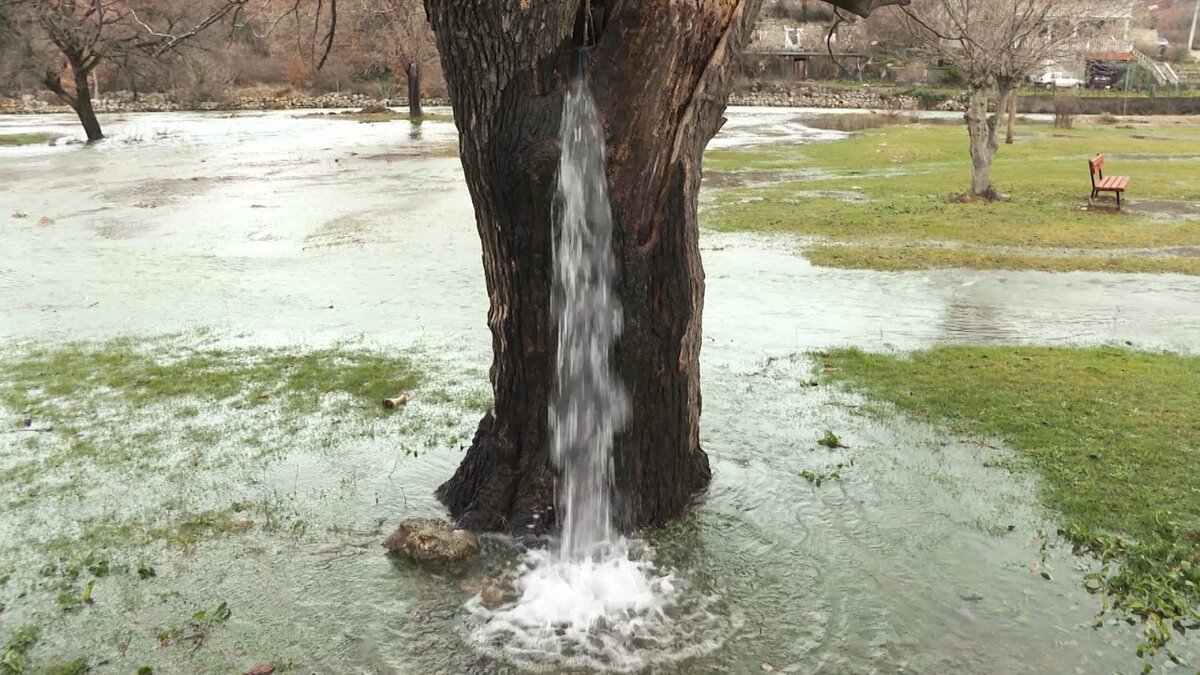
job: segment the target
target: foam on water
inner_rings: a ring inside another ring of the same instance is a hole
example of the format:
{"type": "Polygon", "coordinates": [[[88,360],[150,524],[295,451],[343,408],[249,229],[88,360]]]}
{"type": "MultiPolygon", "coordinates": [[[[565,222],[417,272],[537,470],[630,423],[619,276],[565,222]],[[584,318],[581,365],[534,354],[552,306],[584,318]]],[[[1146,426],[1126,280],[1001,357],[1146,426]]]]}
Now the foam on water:
{"type": "Polygon", "coordinates": [[[671,664],[716,650],[741,623],[738,617],[718,608],[719,599],[690,589],[688,582],[669,570],[656,567],[642,542],[621,540],[587,560],[566,560],[556,551],[530,550],[508,581],[520,598],[496,609],[488,609],[478,596],[466,604],[472,617],[471,636],[481,653],[527,670],[559,672],[564,668],[622,672],[635,672],[671,664]]]}
{"type": "Polygon", "coordinates": [[[587,668],[601,670],[632,671],[688,657],[718,647],[730,621],[709,610],[710,598],[690,596],[672,571],[655,568],[648,546],[622,538],[614,528],[612,452],[615,435],[626,425],[629,412],[628,394],[609,360],[612,348],[622,329],[622,310],[615,286],[616,267],[612,247],[612,217],[607,191],[603,131],[591,96],[582,78],[575,79],[565,98],[560,136],[562,150],[555,203],[556,228],[552,303],[558,336],[555,387],[549,413],[552,457],[561,473],[558,494],[561,534],[552,550],[531,550],[508,582],[518,599],[492,611],[477,597],[468,604],[474,620],[472,637],[483,653],[528,669],[587,668]]]}

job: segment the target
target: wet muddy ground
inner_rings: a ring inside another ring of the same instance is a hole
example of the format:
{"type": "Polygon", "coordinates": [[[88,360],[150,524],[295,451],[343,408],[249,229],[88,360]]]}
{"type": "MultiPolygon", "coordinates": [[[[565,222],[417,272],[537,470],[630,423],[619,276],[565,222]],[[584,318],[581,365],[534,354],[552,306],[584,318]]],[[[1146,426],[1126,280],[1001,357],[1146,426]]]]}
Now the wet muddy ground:
{"type": "MultiPolygon", "coordinates": [[[[0,434],[0,638],[34,625],[41,634],[25,656],[35,671],[82,656],[99,672],[240,672],[265,661],[296,672],[502,672],[507,667],[471,650],[463,579],[436,577],[386,561],[377,545],[399,518],[440,513],[431,489],[451,474],[487,400],[487,309],[472,211],[446,122],[359,124],[278,113],[150,115],[103,119],[111,139],[96,146],[0,148],[0,391],[13,430],[0,434]],[[379,410],[379,393],[404,385],[415,401],[392,415],[379,410]],[[38,431],[14,430],[24,414],[38,431]]],[[[808,383],[815,376],[805,352],[836,345],[905,350],[939,343],[1130,344],[1143,348],[1194,351],[1200,346],[1200,279],[1180,276],[947,271],[886,273],[815,268],[794,253],[794,240],[710,233],[702,239],[707,273],[702,441],[713,461],[714,483],[696,515],[650,537],[661,561],[711,601],[703,655],[662,667],[684,672],[891,672],[1093,672],[1137,669],[1133,629],[1089,626],[1098,601],[1082,590],[1080,563],[1037,535],[1054,529],[1027,480],[991,466],[1003,450],[907,421],[868,414],[866,401],[808,383]],[[815,441],[828,428],[850,448],[830,451],[815,441]]],[[[805,129],[793,114],[734,109],[718,144],[831,141],[837,133],[805,129]]],[[[77,131],[67,117],[5,117],[0,131],[77,131]]],[[[473,577],[500,575],[515,559],[502,541],[491,541],[473,577]]]]}

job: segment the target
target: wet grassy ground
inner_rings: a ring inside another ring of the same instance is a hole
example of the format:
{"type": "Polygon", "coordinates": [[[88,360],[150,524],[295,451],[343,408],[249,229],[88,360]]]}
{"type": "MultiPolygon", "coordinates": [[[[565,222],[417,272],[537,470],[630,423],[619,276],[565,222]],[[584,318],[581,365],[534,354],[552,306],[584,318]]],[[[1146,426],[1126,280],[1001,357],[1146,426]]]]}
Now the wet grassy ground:
{"type": "MultiPolygon", "coordinates": [[[[349,344],[316,350],[207,349],[205,334],[44,347],[28,345],[0,353],[0,419],[5,419],[0,465],[0,615],[12,629],[0,672],[19,672],[32,663],[34,672],[59,672],[56,668],[152,666],[230,672],[257,658],[287,665],[281,649],[259,645],[231,654],[225,648],[185,667],[179,650],[196,652],[236,612],[247,611],[208,587],[181,602],[179,578],[210,565],[216,550],[233,547],[245,555],[262,555],[275,545],[298,550],[306,543],[323,542],[333,555],[368,547],[384,520],[362,513],[362,498],[356,508],[337,507],[338,495],[358,495],[358,473],[348,471],[321,497],[304,496],[299,467],[294,482],[271,477],[282,460],[350,455],[355,444],[387,444],[394,454],[393,474],[403,458],[435,447],[461,447],[470,424],[489,403],[481,372],[441,366],[438,358],[418,348],[386,353],[349,344]],[[409,407],[385,411],[381,399],[403,393],[414,396],[409,407]],[[37,659],[27,657],[49,633],[55,635],[37,659]],[[163,611],[191,605],[176,617],[163,611]],[[63,644],[64,628],[75,645],[63,644]]],[[[357,471],[386,472],[389,467],[364,465],[357,471]]]]}
{"type": "MultiPolygon", "coordinates": [[[[456,161],[427,157],[454,143],[447,123],[345,124],[286,113],[239,116],[173,113],[106,120],[111,139],[94,147],[9,148],[0,169],[13,188],[0,195],[0,229],[13,256],[0,257],[0,644],[0,657],[38,673],[87,666],[95,672],[232,673],[266,662],[298,672],[516,672],[475,649],[464,604],[484,580],[511,572],[514,554],[493,538],[469,580],[447,578],[388,563],[377,546],[400,517],[443,515],[431,493],[456,467],[487,403],[487,306],[469,197],[456,161]],[[414,402],[388,414],[378,402],[406,387],[414,402]]],[[[818,385],[807,351],[848,344],[876,350],[917,349],[941,343],[1093,344],[1128,340],[1143,348],[1196,349],[1196,277],[948,272],[889,274],[814,268],[792,253],[790,239],[709,233],[705,238],[706,298],[702,443],[713,464],[714,482],[694,515],[649,536],[663,564],[714,605],[707,639],[671,646],[704,654],[674,663],[662,672],[758,672],[764,662],[783,672],[1107,672],[1136,668],[1137,631],[1123,625],[1089,628],[1100,599],[1085,593],[1089,563],[1036,533],[1059,525],[1037,500],[1034,473],[997,470],[1015,457],[1002,443],[968,434],[954,438],[907,415],[872,417],[872,403],[856,393],[818,385]],[[847,448],[821,445],[827,429],[847,448]],[[1054,579],[1042,578],[1046,552],[1054,579]]],[[[730,126],[751,142],[795,112],[733,111],[730,126]]],[[[15,120],[13,130],[79,132],[65,115],[56,122],[15,120]]],[[[771,170],[725,174],[732,188],[758,176],[768,189],[782,174],[771,170]]],[[[855,191],[809,188],[802,196],[867,201],[855,191]]]]}
{"type": "Polygon", "coordinates": [[[1113,125],[1058,129],[1044,123],[1020,126],[1016,144],[1002,146],[993,168],[993,183],[1010,198],[996,203],[957,203],[952,199],[970,184],[965,130],[959,125],[906,124],[865,130],[844,142],[715,151],[706,155],[706,177],[716,189],[701,222],[718,230],[792,233],[811,238],[805,253],[815,264],[854,269],[906,270],[939,268],[1069,270],[1200,273],[1200,181],[1200,126],[1113,125]],[[1109,173],[1132,176],[1126,209],[1117,214],[1102,201],[1088,207],[1090,184],[1084,160],[1097,153],[1107,155],[1109,173]]]}
{"type": "Polygon", "coordinates": [[[945,347],[898,356],[839,349],[822,357],[827,379],[845,384],[916,418],[946,426],[951,433],[996,439],[1021,452],[1013,461],[996,464],[997,468],[1030,469],[1041,475],[1043,500],[1061,515],[1064,535],[1080,550],[1097,555],[1110,565],[1088,583],[1106,591],[1113,606],[1146,622],[1147,651],[1166,643],[1172,629],[1179,633],[1200,623],[1200,473],[1196,469],[1200,452],[1200,358],[1129,351],[1115,348],[1069,349],[1023,347],[945,347]]]}
{"type": "MultiPolygon", "coordinates": [[[[94,672],[228,673],[269,661],[281,672],[520,672],[472,651],[463,604],[476,586],[385,562],[377,546],[398,517],[439,513],[430,492],[453,468],[488,399],[485,372],[444,345],[379,350],[351,342],[321,348],[228,347],[233,340],[204,333],[51,346],[19,345],[0,353],[0,416],[13,422],[0,437],[0,609],[11,672],[94,672]],[[385,412],[379,399],[404,392],[415,397],[405,408],[385,412]]],[[[1100,635],[1080,628],[1094,608],[1062,551],[1051,554],[1056,582],[1028,572],[1040,560],[1032,538],[1049,523],[1033,507],[1029,482],[983,468],[1010,456],[971,439],[949,440],[905,419],[873,420],[858,396],[814,385],[809,358],[791,353],[748,366],[709,366],[705,378],[709,400],[702,440],[714,463],[714,480],[702,510],[651,537],[662,563],[718,601],[708,618],[716,651],[661,668],[661,672],[747,672],[765,662],[798,673],[815,663],[841,673],[880,669],[919,672],[1059,672],[1069,664],[1093,672],[1132,659],[1129,631],[1118,625],[1100,635]],[[839,436],[839,444],[823,442],[824,429],[839,436]]],[[[513,559],[501,543],[488,539],[475,580],[505,573],[513,559]]]]}
{"type": "Polygon", "coordinates": [[[39,133],[17,133],[13,134],[0,134],[0,146],[14,146],[44,144],[54,139],[55,135],[39,133]]]}

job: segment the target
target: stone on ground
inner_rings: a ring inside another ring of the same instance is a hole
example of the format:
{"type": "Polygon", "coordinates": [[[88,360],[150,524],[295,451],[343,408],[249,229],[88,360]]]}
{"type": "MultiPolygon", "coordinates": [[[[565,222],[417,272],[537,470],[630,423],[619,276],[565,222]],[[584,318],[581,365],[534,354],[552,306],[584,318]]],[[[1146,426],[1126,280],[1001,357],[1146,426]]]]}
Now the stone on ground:
{"type": "Polygon", "coordinates": [[[445,520],[433,518],[413,518],[402,521],[395,532],[386,539],[383,545],[391,555],[410,560],[425,567],[436,569],[456,569],[466,567],[479,553],[479,541],[471,531],[456,529],[445,520]]]}

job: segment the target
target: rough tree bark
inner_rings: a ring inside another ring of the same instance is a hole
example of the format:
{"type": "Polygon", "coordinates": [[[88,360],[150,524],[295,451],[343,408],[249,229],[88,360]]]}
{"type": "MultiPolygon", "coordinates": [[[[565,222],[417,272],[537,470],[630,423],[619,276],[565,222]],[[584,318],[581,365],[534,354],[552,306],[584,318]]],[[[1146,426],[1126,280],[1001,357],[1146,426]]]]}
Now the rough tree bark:
{"type": "MultiPolygon", "coordinates": [[[[593,46],[588,69],[606,134],[609,184],[625,329],[613,359],[630,394],[633,413],[629,427],[617,438],[614,458],[620,525],[625,529],[661,524],[683,511],[710,479],[709,460],[699,445],[701,316],[704,284],[696,216],[702,150],[722,124],[731,68],[762,0],[700,0],[692,2],[650,2],[636,0],[424,0],[437,40],[460,139],[460,154],[482,242],[494,358],[490,375],[494,400],[456,474],[438,489],[438,495],[462,527],[536,535],[555,528],[554,495],[556,472],[550,460],[547,419],[553,380],[554,337],[550,306],[554,190],[561,108],[574,49],[584,40],[584,7],[591,8],[593,46]]],[[[898,0],[848,0],[836,4],[860,13],[898,0]]]]}
{"type": "Polygon", "coordinates": [[[1009,104],[1007,110],[1007,127],[1005,140],[1006,144],[1014,144],[1015,128],[1018,104],[1018,96],[1015,91],[1009,98],[1009,104]]]}
{"type": "Polygon", "coordinates": [[[422,116],[421,93],[421,63],[411,62],[405,65],[408,94],[409,116],[414,119],[422,116]]]}
{"type": "Polygon", "coordinates": [[[89,80],[90,72],[74,66],[72,67],[75,84],[75,94],[72,106],[76,112],[86,133],[89,143],[103,139],[101,127],[93,107],[89,80]]]}
{"type": "Polygon", "coordinates": [[[971,193],[976,196],[992,199],[996,196],[990,181],[990,168],[998,146],[995,139],[995,131],[997,124],[996,116],[989,116],[988,107],[990,96],[990,86],[978,83],[968,83],[969,98],[965,119],[969,137],[969,149],[972,162],[972,174],[971,193]]]}
{"type": "Polygon", "coordinates": [[[997,85],[998,97],[994,115],[990,125],[990,144],[993,148],[993,156],[998,149],[998,144],[995,139],[1001,120],[1008,116],[1005,142],[1011,144],[1014,120],[1009,113],[1015,104],[1017,96],[1017,83],[1007,78],[998,79],[997,85]]]}

